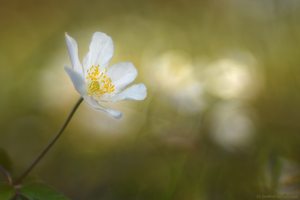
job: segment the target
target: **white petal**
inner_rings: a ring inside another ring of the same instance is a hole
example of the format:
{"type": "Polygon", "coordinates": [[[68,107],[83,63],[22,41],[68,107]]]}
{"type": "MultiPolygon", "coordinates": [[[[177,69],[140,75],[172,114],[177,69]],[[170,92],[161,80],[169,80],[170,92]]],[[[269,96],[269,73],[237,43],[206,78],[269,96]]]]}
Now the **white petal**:
{"type": "Polygon", "coordinates": [[[78,46],[76,41],[66,33],[65,32],[65,37],[67,46],[70,59],[72,64],[72,68],[78,73],[82,74],[83,71],[82,68],[81,64],[78,57],[78,46]]]}
{"type": "Polygon", "coordinates": [[[117,94],[112,97],[111,101],[131,100],[144,100],[146,98],[147,94],[147,90],[144,84],[136,84],[129,87],[123,91],[117,94]]]}
{"type": "Polygon", "coordinates": [[[121,90],[129,84],[134,81],[137,75],[137,71],[135,67],[132,63],[128,62],[121,62],[123,63],[118,63],[108,68],[107,74],[111,79],[113,83],[115,86],[116,90],[121,90]]]}
{"type": "Polygon", "coordinates": [[[114,48],[112,38],[105,34],[106,33],[99,32],[95,32],[93,35],[89,48],[89,52],[88,53],[84,59],[83,63],[85,70],[89,69],[93,64],[95,66],[98,65],[102,68],[102,67],[106,67],[113,55],[114,48]]]}
{"type": "Polygon", "coordinates": [[[96,100],[89,96],[84,96],[84,100],[94,109],[98,111],[102,111],[108,114],[114,118],[119,119],[122,117],[122,113],[119,111],[108,108],[105,107],[99,104],[96,100]]]}
{"type": "Polygon", "coordinates": [[[84,96],[86,93],[86,88],[85,81],[81,74],[77,73],[76,71],[69,67],[66,67],[64,68],[67,73],[69,76],[75,88],[81,96],[84,96]]]}

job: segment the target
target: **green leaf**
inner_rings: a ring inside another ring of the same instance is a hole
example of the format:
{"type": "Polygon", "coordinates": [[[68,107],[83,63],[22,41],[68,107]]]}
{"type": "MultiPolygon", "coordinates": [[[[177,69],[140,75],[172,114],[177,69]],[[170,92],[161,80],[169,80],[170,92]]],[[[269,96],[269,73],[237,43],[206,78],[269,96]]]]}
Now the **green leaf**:
{"type": "Polygon", "coordinates": [[[0,200],[9,200],[13,197],[14,193],[14,189],[10,186],[5,184],[1,184],[0,187],[0,200]]]}
{"type": "Polygon", "coordinates": [[[56,190],[49,186],[43,184],[39,184],[35,183],[35,184],[24,185],[19,192],[30,200],[70,200],[62,194],[56,191],[56,190]]]}
{"type": "Polygon", "coordinates": [[[8,155],[5,150],[4,150],[0,148],[0,165],[6,169],[6,170],[11,171],[12,169],[12,164],[10,159],[8,155]]]}

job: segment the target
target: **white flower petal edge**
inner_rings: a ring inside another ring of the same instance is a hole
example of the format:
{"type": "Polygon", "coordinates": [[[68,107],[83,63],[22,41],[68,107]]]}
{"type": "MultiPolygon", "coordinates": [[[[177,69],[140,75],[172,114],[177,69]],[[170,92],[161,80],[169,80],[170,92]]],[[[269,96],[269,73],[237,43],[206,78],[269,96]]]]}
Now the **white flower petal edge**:
{"type": "Polygon", "coordinates": [[[67,73],[69,76],[74,86],[78,93],[82,96],[86,95],[87,92],[86,89],[85,81],[81,74],[77,73],[76,71],[69,67],[65,66],[64,68],[67,73]]]}
{"type": "Polygon", "coordinates": [[[83,63],[85,71],[87,71],[92,65],[96,66],[98,65],[102,68],[108,67],[107,66],[113,55],[114,49],[113,42],[111,38],[112,37],[110,37],[104,33],[99,32],[95,32],[90,43],[89,50],[83,61],[83,63]]]}
{"type": "Polygon", "coordinates": [[[95,100],[92,97],[88,96],[84,96],[84,100],[94,109],[97,111],[102,111],[117,119],[121,118],[122,117],[122,113],[119,111],[108,108],[105,107],[101,105],[95,100]]]}
{"type": "Polygon", "coordinates": [[[78,46],[76,41],[66,33],[65,32],[65,37],[68,50],[69,55],[72,65],[72,67],[76,72],[81,74],[82,72],[82,68],[78,55],[78,46]]]}
{"type": "Polygon", "coordinates": [[[122,63],[118,63],[108,68],[107,73],[107,74],[111,79],[116,88],[117,92],[121,90],[129,84],[134,81],[137,75],[137,71],[135,67],[132,63],[128,62],[120,62],[122,63]]]}
{"type": "Polygon", "coordinates": [[[147,90],[144,84],[136,84],[129,87],[123,91],[119,93],[114,95],[111,99],[111,101],[116,102],[116,101],[129,100],[144,100],[146,98],[147,94],[147,90]]]}

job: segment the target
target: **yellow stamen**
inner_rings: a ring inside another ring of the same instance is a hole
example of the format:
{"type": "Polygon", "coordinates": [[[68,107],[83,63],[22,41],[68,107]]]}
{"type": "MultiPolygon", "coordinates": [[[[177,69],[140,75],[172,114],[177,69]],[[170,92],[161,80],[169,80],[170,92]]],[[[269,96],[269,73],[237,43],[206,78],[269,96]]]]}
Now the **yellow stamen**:
{"type": "Polygon", "coordinates": [[[102,95],[107,93],[111,93],[115,91],[115,87],[110,78],[106,75],[105,70],[102,73],[100,70],[99,66],[93,66],[87,71],[87,75],[86,77],[87,81],[88,93],[90,96],[96,96],[98,97],[102,95]]]}

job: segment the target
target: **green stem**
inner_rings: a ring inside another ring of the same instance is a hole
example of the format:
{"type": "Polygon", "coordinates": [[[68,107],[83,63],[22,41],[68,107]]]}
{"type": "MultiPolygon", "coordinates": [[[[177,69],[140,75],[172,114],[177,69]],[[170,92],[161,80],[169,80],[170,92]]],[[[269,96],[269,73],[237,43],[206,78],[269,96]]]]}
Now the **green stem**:
{"type": "Polygon", "coordinates": [[[1,173],[6,180],[8,184],[12,184],[12,181],[10,173],[3,167],[0,165],[0,175],[1,173]]]}
{"type": "Polygon", "coordinates": [[[77,102],[69,114],[66,120],[57,134],[49,143],[45,148],[39,155],[32,163],[27,169],[14,183],[14,185],[16,185],[21,184],[21,183],[25,177],[26,178],[27,176],[34,168],[47,153],[60,137],[69,123],[73,116],[76,111],[83,100],[82,96],[77,102]]]}

